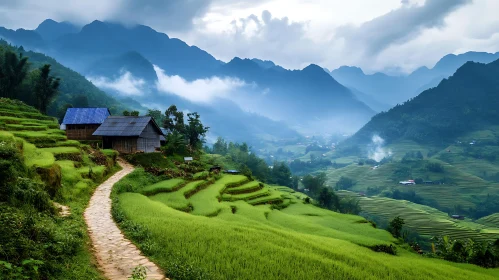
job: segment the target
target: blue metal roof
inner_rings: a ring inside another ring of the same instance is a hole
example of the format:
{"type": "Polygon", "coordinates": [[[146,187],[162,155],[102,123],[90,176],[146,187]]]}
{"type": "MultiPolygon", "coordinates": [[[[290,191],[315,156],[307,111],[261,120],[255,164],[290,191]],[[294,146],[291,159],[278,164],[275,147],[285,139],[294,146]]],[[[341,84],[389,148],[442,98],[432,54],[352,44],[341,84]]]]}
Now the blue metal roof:
{"type": "Polygon", "coordinates": [[[111,115],[109,109],[105,108],[68,108],[66,112],[65,116],[61,124],[102,124],[106,118],[111,115]]]}

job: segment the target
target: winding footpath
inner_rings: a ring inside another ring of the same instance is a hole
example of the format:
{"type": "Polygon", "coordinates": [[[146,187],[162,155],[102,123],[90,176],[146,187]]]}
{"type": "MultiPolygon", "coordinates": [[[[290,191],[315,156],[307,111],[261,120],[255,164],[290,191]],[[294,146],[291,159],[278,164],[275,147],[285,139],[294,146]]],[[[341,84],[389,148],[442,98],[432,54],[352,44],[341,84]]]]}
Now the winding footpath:
{"type": "Polygon", "coordinates": [[[120,160],[120,165],[124,168],[112,176],[98,187],[91,198],[88,208],[85,210],[84,217],[87,224],[89,233],[93,247],[93,252],[98,262],[100,268],[108,279],[115,280],[127,279],[131,276],[133,269],[139,265],[145,266],[147,273],[147,279],[155,279],[162,280],[166,279],[163,272],[153,263],[147,258],[141,254],[140,250],[123,235],[113,220],[111,213],[111,201],[110,196],[113,185],[134,170],[134,167],[120,160]]]}

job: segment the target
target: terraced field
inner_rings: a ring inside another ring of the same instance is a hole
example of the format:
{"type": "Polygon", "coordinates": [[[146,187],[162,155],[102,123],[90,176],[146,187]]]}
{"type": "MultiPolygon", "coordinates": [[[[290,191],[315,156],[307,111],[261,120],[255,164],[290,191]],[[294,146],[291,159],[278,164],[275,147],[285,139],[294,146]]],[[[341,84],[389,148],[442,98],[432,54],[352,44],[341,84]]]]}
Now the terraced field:
{"type": "Polygon", "coordinates": [[[475,221],[478,223],[489,226],[499,228],[499,213],[495,213],[495,214],[490,215],[477,220],[475,221]]]}
{"type": "Polygon", "coordinates": [[[122,221],[120,225],[131,239],[172,278],[215,279],[327,279],[333,275],[340,279],[492,279],[499,276],[499,271],[482,269],[473,266],[451,263],[435,259],[427,259],[396,245],[395,241],[386,231],[373,228],[363,217],[341,214],[319,208],[305,202],[306,195],[285,187],[266,185],[239,175],[230,175],[187,182],[177,179],[173,179],[159,182],[142,170],[138,169],[115,185],[113,212],[122,221]],[[398,249],[397,256],[377,252],[373,250],[390,244],[398,249]],[[188,267],[190,275],[177,274],[179,266],[188,267]],[[152,190],[162,191],[151,195],[145,195],[152,190]],[[413,270],[414,265],[421,269],[413,270]]]}
{"type": "MultiPolygon", "coordinates": [[[[33,216],[40,221],[45,221],[38,231],[39,236],[33,240],[62,240],[57,246],[67,246],[66,252],[61,253],[54,251],[53,256],[42,256],[52,262],[56,259],[55,254],[64,256],[57,259],[63,269],[57,272],[61,275],[52,275],[54,279],[100,279],[100,274],[95,265],[88,247],[89,241],[82,213],[86,206],[95,187],[107,176],[118,169],[114,163],[114,159],[117,155],[116,151],[106,150],[101,151],[108,162],[104,165],[99,165],[93,161],[98,152],[85,145],[81,144],[77,141],[67,140],[65,132],[60,130],[57,120],[42,114],[32,107],[28,106],[21,102],[0,98],[0,145],[15,143],[24,160],[24,164],[32,173],[32,180],[45,182],[51,200],[59,205],[64,205],[65,212],[64,217],[51,216],[48,220],[46,213],[37,213],[33,216]],[[59,239],[54,239],[45,235],[57,235],[59,239]]],[[[46,242],[47,248],[53,248],[52,244],[46,242]]],[[[40,270],[45,269],[41,265],[40,270]]]]}
{"type": "MultiPolygon", "coordinates": [[[[88,190],[88,186],[94,185],[104,177],[108,171],[108,167],[112,165],[97,165],[92,160],[92,155],[86,152],[84,146],[77,141],[67,139],[64,131],[60,130],[58,123],[54,118],[40,114],[36,109],[28,106],[16,104],[8,100],[0,101],[0,141],[4,140],[15,141],[22,147],[25,163],[28,167],[49,169],[57,166],[61,168],[62,180],[62,186],[61,195],[63,199],[70,200],[74,194],[86,189],[88,190]]],[[[113,151],[103,151],[112,157],[118,154],[113,151]]]]}
{"type": "Polygon", "coordinates": [[[428,238],[447,235],[455,239],[465,239],[469,238],[480,241],[494,241],[499,238],[499,227],[493,225],[493,221],[497,220],[497,216],[489,216],[475,222],[468,219],[464,220],[459,220],[453,219],[447,214],[431,207],[417,204],[403,200],[398,200],[382,197],[362,197],[355,193],[345,191],[338,192],[339,197],[352,196],[358,197],[363,212],[370,216],[374,216],[382,219],[385,223],[397,216],[403,217],[407,228],[416,232],[424,238],[428,238]]]}

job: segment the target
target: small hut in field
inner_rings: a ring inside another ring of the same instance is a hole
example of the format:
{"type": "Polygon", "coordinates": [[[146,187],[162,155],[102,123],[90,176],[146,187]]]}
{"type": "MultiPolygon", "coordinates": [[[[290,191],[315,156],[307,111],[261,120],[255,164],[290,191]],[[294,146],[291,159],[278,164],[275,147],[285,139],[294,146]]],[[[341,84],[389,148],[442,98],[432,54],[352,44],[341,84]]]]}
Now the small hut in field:
{"type": "Polygon", "coordinates": [[[121,153],[126,154],[141,152],[148,153],[156,151],[156,149],[160,148],[160,136],[165,136],[152,117],[146,116],[109,116],[102,124],[92,135],[102,137],[103,141],[103,148],[108,149],[113,149],[121,153]]]}
{"type": "Polygon", "coordinates": [[[94,140],[102,140],[102,137],[98,136],[94,136],[93,134],[97,129],[104,121],[108,117],[111,115],[109,109],[105,108],[68,108],[64,117],[61,127],[65,127],[66,135],[68,139],[75,140],[93,141],[94,140]]]}

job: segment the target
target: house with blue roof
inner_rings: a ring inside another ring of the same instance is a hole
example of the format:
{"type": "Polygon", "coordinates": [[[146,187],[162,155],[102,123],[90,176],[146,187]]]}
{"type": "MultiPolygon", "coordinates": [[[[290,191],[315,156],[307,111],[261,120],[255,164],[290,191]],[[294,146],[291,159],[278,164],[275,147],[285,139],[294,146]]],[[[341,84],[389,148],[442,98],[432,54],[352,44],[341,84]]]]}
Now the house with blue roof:
{"type": "Polygon", "coordinates": [[[66,134],[68,139],[77,140],[84,140],[89,141],[98,140],[102,140],[102,137],[93,135],[93,134],[99,127],[111,114],[108,108],[68,108],[62,122],[62,126],[64,126],[66,130],[66,134]]]}

